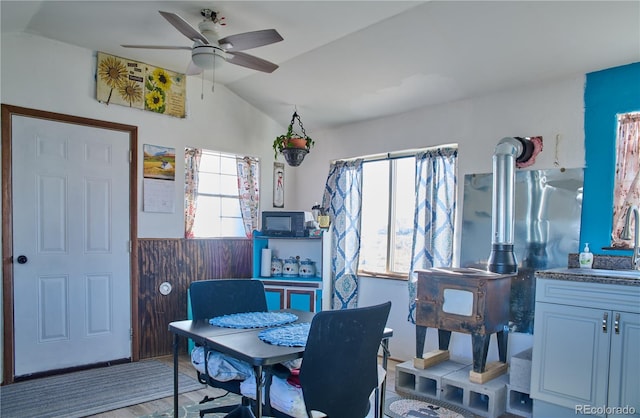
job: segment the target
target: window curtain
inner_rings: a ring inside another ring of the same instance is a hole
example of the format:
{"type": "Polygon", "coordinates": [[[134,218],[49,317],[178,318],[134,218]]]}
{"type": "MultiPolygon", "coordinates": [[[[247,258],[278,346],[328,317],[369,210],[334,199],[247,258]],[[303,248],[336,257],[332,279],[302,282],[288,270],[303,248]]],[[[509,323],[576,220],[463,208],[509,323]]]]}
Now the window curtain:
{"type": "Polygon", "coordinates": [[[627,209],[632,205],[640,205],[640,113],[623,114],[619,118],[616,149],[616,166],[614,192],[612,246],[620,248],[628,248],[632,247],[634,230],[631,230],[631,241],[621,240],[620,235],[624,226],[627,209]]]}
{"type": "Polygon", "coordinates": [[[202,154],[202,150],[197,148],[186,148],[185,151],[185,232],[185,238],[189,239],[194,237],[193,228],[196,214],[199,177],[199,168],[202,154]]]}
{"type": "Polygon", "coordinates": [[[416,154],[415,189],[416,200],[415,204],[413,241],[408,285],[409,293],[409,308],[408,321],[415,323],[415,318],[417,277],[416,270],[434,267],[450,267],[453,259],[453,244],[455,213],[456,173],[457,148],[441,148],[423,152],[416,154]]]}
{"type": "Polygon", "coordinates": [[[258,159],[251,157],[242,157],[238,156],[236,159],[237,167],[238,189],[240,206],[246,237],[251,238],[254,230],[258,229],[259,197],[259,164],[258,159]]]}
{"type": "Polygon", "coordinates": [[[362,194],[362,159],[348,161],[339,161],[331,164],[323,198],[322,208],[329,214],[332,225],[331,275],[332,279],[332,309],[357,308],[358,286],[357,268],[359,259],[362,194]]]}

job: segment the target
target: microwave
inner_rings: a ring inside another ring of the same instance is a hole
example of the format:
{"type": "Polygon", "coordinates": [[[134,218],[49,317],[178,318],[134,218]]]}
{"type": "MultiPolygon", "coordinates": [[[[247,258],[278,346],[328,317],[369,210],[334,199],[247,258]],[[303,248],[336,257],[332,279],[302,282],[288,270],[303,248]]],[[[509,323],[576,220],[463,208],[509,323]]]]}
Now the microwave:
{"type": "Polygon", "coordinates": [[[309,235],[305,226],[305,211],[262,211],[262,232],[264,236],[283,237],[304,237],[309,235]]]}

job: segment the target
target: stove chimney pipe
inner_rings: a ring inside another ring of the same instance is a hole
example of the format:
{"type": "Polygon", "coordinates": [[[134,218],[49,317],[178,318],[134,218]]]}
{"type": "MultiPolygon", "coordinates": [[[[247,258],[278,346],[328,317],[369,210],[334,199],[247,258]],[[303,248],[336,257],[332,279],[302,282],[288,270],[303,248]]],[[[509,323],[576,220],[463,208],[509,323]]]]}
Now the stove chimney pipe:
{"type": "Polygon", "coordinates": [[[495,149],[493,157],[493,188],[492,211],[492,248],[488,263],[488,270],[500,274],[512,274],[517,272],[517,262],[513,251],[515,198],[514,188],[515,182],[515,162],[525,162],[532,157],[534,146],[528,138],[506,137],[499,141],[495,149]]]}

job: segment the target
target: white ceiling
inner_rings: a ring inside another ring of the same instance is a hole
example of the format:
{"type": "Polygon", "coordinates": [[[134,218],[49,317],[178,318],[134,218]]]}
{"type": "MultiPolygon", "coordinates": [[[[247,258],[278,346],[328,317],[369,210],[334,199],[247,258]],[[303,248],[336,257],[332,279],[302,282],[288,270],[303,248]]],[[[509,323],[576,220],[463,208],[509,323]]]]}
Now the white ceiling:
{"type": "MultiPolygon", "coordinates": [[[[216,70],[215,81],[222,84],[284,125],[288,123],[295,107],[301,116],[307,132],[490,93],[520,85],[537,83],[640,61],[640,1],[365,1],[11,1],[1,0],[1,33],[22,31],[184,73],[190,58],[190,51],[125,49],[119,44],[192,45],[190,41],[169,24],[157,11],[175,12],[197,28],[202,8],[211,8],[226,18],[227,25],[219,32],[221,36],[274,27],[283,37],[283,42],[245,51],[280,65],[274,73],[267,74],[228,64],[216,70]]],[[[189,79],[199,83],[198,75],[189,79]]],[[[205,77],[212,79],[212,70],[205,77]]]]}

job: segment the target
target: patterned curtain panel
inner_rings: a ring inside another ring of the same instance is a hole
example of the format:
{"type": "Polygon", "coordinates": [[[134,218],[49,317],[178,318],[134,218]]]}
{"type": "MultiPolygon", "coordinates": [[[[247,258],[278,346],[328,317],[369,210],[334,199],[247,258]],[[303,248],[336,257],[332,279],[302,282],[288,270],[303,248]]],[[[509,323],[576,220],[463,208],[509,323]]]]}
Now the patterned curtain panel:
{"type": "Polygon", "coordinates": [[[332,298],[332,309],[357,308],[358,284],[357,269],[359,260],[362,194],[362,159],[353,161],[339,161],[331,165],[325,188],[322,207],[328,211],[332,225],[332,246],[331,269],[333,293],[332,298]]]}
{"type": "Polygon", "coordinates": [[[626,241],[619,238],[624,226],[626,212],[631,205],[640,205],[640,113],[622,114],[619,118],[616,151],[616,168],[614,188],[612,246],[620,248],[630,248],[633,244],[633,227],[631,231],[631,241],[626,241]]]}
{"type": "Polygon", "coordinates": [[[453,237],[455,218],[456,169],[457,153],[457,148],[441,148],[420,153],[416,155],[416,203],[414,215],[413,245],[408,285],[409,291],[409,308],[408,321],[415,323],[415,317],[417,277],[416,270],[433,267],[451,267],[453,256],[453,237]]]}
{"type": "Polygon", "coordinates": [[[202,152],[202,149],[192,148],[185,148],[185,208],[185,238],[189,239],[194,237],[193,231],[193,227],[195,219],[197,204],[197,196],[199,177],[199,169],[202,152]]]}
{"type": "Polygon", "coordinates": [[[240,205],[246,237],[251,238],[254,230],[258,229],[259,197],[259,163],[257,159],[252,157],[236,157],[238,182],[238,189],[240,200],[240,205]]]}

